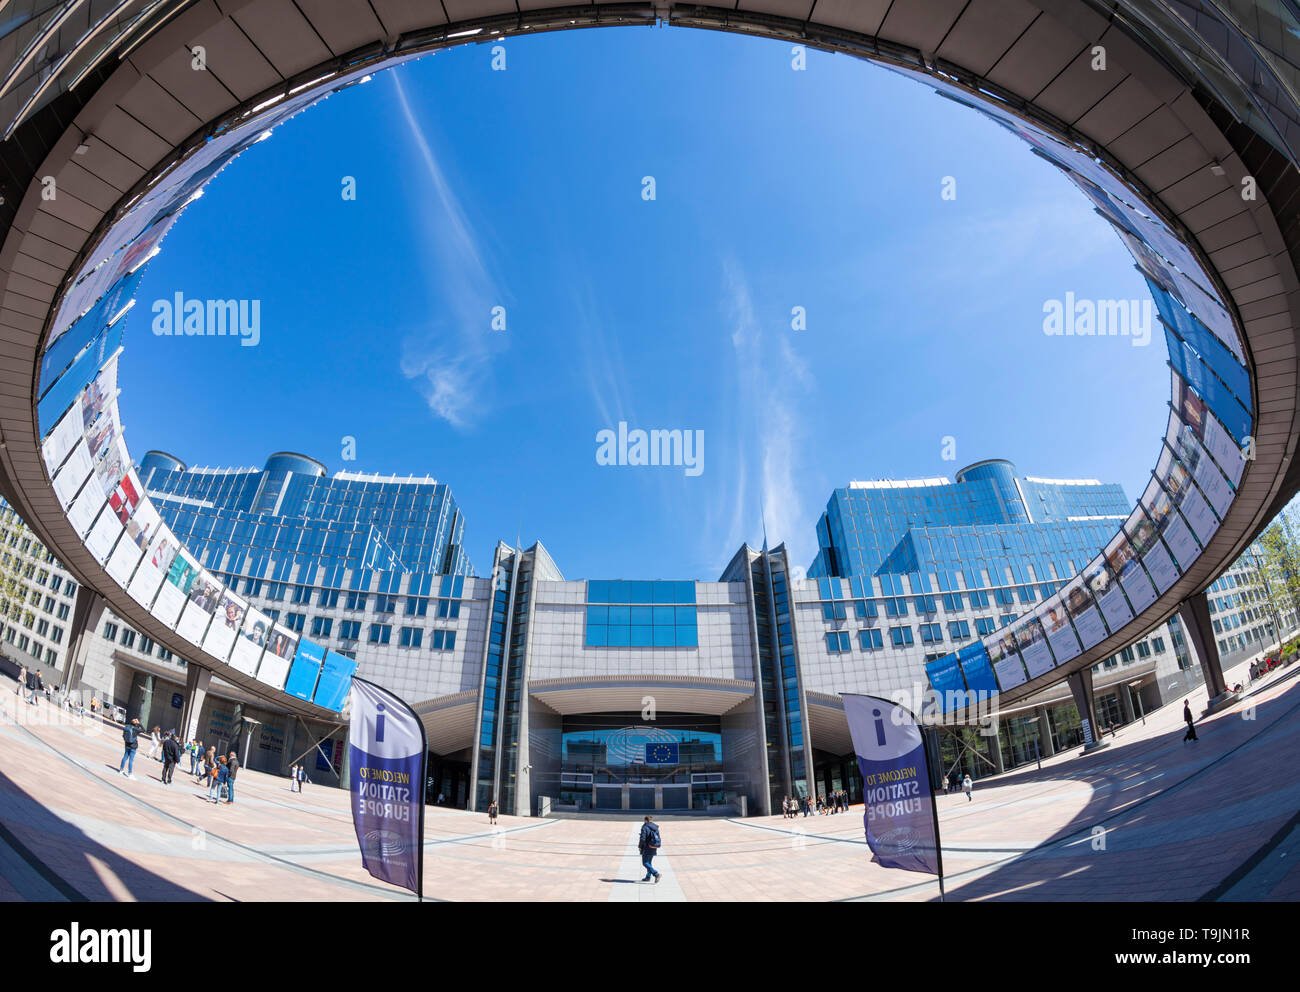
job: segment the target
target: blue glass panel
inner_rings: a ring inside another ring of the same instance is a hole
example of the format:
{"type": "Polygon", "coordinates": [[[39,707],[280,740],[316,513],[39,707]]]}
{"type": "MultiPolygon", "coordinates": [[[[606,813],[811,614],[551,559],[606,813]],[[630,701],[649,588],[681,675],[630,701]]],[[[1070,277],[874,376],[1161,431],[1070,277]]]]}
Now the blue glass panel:
{"type": "Polygon", "coordinates": [[[630,623],[634,625],[649,625],[653,623],[653,607],[649,606],[632,606],[630,609],[630,623]]]}
{"type": "Polygon", "coordinates": [[[656,626],[652,628],[653,632],[653,645],[657,647],[667,647],[676,646],[676,629],[672,626],[656,626]]]}
{"type": "Polygon", "coordinates": [[[688,646],[693,647],[698,645],[698,636],[696,626],[684,626],[680,625],[676,627],[676,642],[677,646],[688,646]]]}
{"type": "Polygon", "coordinates": [[[675,623],[680,626],[688,624],[694,626],[697,622],[697,609],[693,606],[679,606],[675,608],[675,623]]]}
{"type": "Polygon", "coordinates": [[[608,628],[608,645],[614,647],[624,647],[629,646],[630,629],[626,626],[618,626],[608,628]]]}
{"type": "Polygon", "coordinates": [[[653,583],[645,581],[636,581],[630,583],[630,598],[628,601],[634,603],[649,603],[653,602],[653,583]]]}
{"type": "Polygon", "coordinates": [[[608,583],[608,590],[609,602],[614,603],[628,603],[631,601],[630,596],[631,591],[629,583],[621,581],[612,581],[608,583]]]}
{"type": "Polygon", "coordinates": [[[653,582],[653,603],[666,603],[670,604],[676,601],[676,593],[675,582],[653,582]]]}
{"type": "Polygon", "coordinates": [[[598,580],[600,581],[589,581],[587,585],[587,602],[604,603],[610,602],[609,581],[598,580]]]}
{"type": "Polygon", "coordinates": [[[676,588],[675,601],[680,604],[686,603],[693,604],[696,602],[696,596],[695,583],[691,581],[673,583],[676,588]]]}
{"type": "Polygon", "coordinates": [[[665,607],[661,606],[656,606],[652,608],[652,622],[656,625],[672,625],[675,621],[675,607],[669,606],[665,607]]]}
{"type": "Polygon", "coordinates": [[[586,617],[588,625],[595,623],[603,625],[608,623],[609,608],[605,606],[587,606],[586,617]]]}
{"type": "Polygon", "coordinates": [[[606,646],[608,643],[608,628],[603,625],[588,625],[586,629],[586,638],[585,642],[587,646],[606,646]]]}
{"type": "Polygon", "coordinates": [[[630,646],[639,647],[648,647],[653,645],[653,628],[648,625],[633,625],[629,628],[630,632],[630,646]]]}
{"type": "Polygon", "coordinates": [[[627,626],[631,621],[631,608],[626,606],[609,606],[608,621],[610,625],[627,626]]]}

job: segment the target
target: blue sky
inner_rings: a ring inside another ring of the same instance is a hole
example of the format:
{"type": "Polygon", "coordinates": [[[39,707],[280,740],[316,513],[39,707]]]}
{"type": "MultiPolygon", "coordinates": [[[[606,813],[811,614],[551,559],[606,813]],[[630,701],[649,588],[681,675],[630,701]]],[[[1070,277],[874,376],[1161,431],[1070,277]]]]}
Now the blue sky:
{"type": "Polygon", "coordinates": [[[1056,170],[999,127],[911,81],[859,61],[809,51],[806,71],[792,71],[789,44],[684,29],[617,28],[510,39],[504,71],[492,71],[488,46],[464,46],[379,75],[297,116],[222,172],[170,233],[142,283],[121,366],[123,419],[133,455],[159,447],[194,465],[260,465],[272,450],[300,450],[337,469],[433,476],[450,485],[467,519],[467,548],[481,574],[497,539],[544,542],[568,578],[714,578],[743,541],[783,540],[804,566],[816,552],[814,525],[833,488],[861,478],[944,476],[985,457],[1009,457],[1025,475],[1115,480],[1135,499],[1145,484],[1165,427],[1168,383],[1162,339],[1048,337],[1042,332],[1045,299],[1146,299],[1149,294],[1118,239],[1056,170]],[[253,349],[228,338],[155,338],[147,326],[153,299],[260,299],[261,343],[253,349]],[[703,471],[596,464],[596,433],[623,420],[632,428],[704,431],[703,471]],[[493,307],[505,307],[506,330],[491,329],[493,307]],[[792,329],[792,307],[805,308],[807,329],[792,329]],[[344,437],[356,438],[356,461],[342,460],[344,437]],[[356,179],[356,200],[342,199],[343,177],[356,179]],[[642,199],[644,176],[655,177],[655,200],[642,199]],[[956,459],[943,460],[943,438],[955,438],[956,459]],[[957,198],[940,197],[950,175],[957,198]]]}

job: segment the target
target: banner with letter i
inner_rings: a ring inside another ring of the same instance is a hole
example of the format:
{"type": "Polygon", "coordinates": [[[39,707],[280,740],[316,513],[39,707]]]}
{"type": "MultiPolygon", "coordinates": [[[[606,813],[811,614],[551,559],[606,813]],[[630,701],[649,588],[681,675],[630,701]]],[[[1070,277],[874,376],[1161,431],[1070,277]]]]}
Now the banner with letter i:
{"type": "Polygon", "coordinates": [[[410,890],[422,899],[425,767],[427,752],[426,734],[420,719],[402,699],[374,684],[354,677],[352,683],[349,737],[350,779],[354,824],[364,867],[376,878],[410,890]]]}
{"type": "Polygon", "coordinates": [[[936,806],[922,733],[911,712],[896,703],[871,695],[841,694],[863,782],[865,838],[876,862],[882,866],[938,875],[942,895],[943,877],[936,806]]]}

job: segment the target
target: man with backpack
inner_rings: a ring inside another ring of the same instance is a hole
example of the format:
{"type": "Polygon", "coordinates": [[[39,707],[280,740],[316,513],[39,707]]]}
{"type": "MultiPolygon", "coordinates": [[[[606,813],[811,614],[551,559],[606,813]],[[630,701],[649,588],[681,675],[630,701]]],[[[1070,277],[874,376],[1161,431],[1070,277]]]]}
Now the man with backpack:
{"type": "Polygon", "coordinates": [[[228,755],[227,764],[228,771],[227,792],[226,804],[233,804],[234,800],[235,786],[235,779],[240,766],[236,752],[232,750],[228,755]]]}
{"type": "Polygon", "coordinates": [[[138,718],[133,718],[123,731],[124,753],[119,768],[119,774],[123,775],[129,779],[134,780],[133,769],[134,756],[139,745],[139,738],[140,722],[138,718]]]}
{"type": "Polygon", "coordinates": [[[642,864],[646,870],[647,874],[641,881],[648,881],[652,880],[657,884],[661,878],[661,874],[653,868],[652,862],[661,845],[661,838],[658,826],[650,815],[646,815],[640,833],[638,847],[642,857],[642,864]]]}

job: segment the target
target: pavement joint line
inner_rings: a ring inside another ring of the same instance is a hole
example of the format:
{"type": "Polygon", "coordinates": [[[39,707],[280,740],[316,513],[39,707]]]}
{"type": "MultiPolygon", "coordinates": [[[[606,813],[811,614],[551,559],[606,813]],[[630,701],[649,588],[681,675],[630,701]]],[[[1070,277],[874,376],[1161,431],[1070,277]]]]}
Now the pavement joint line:
{"type": "Polygon", "coordinates": [[[87,897],[55,872],[1,822],[0,825],[0,841],[6,845],[45,881],[70,902],[88,902],[87,897]]]}
{"type": "Polygon", "coordinates": [[[1217,885],[1198,898],[1196,902],[1217,902],[1238,884],[1246,879],[1300,824],[1300,810],[1293,816],[1247,859],[1217,885]]]}
{"type": "MultiPolygon", "coordinates": [[[[93,781],[102,787],[115,792],[137,806],[144,808],[161,818],[191,830],[198,829],[218,842],[253,855],[257,859],[267,861],[295,872],[308,874],[331,883],[362,891],[377,893],[396,901],[416,901],[415,895],[345,878],[305,866],[261,851],[225,837],[185,820],[135,796],[111,782],[106,781],[93,774],[84,763],[65,754],[22,725],[14,723],[22,732],[60,759],[76,768],[93,781]]],[[[425,898],[438,901],[434,896],[425,898]]],[[[0,714],[7,721],[7,716],[0,714]]]]}
{"type": "MultiPolygon", "coordinates": [[[[1266,726],[1253,735],[1163,790],[1146,797],[1128,806],[1118,813],[1114,813],[1089,826],[1083,827],[1063,837],[1046,841],[1025,852],[1018,853],[953,875],[944,875],[946,881],[990,870],[998,865],[1021,859],[1035,859],[1055,847],[1066,847],[1081,837],[1091,837],[1092,829],[1120,816],[1125,815],[1140,807],[1177,791],[1246,746],[1256,743],[1274,729],[1286,718],[1300,708],[1300,700],[1279,714],[1266,726]]],[[[867,899],[876,900],[892,895],[908,893],[933,883],[917,883],[912,885],[856,897],[843,897],[837,902],[849,902],[867,899]]],[[[1274,836],[1279,844],[1284,836],[1274,836]]],[[[1218,885],[1211,892],[1217,891],[1218,885]]]]}

